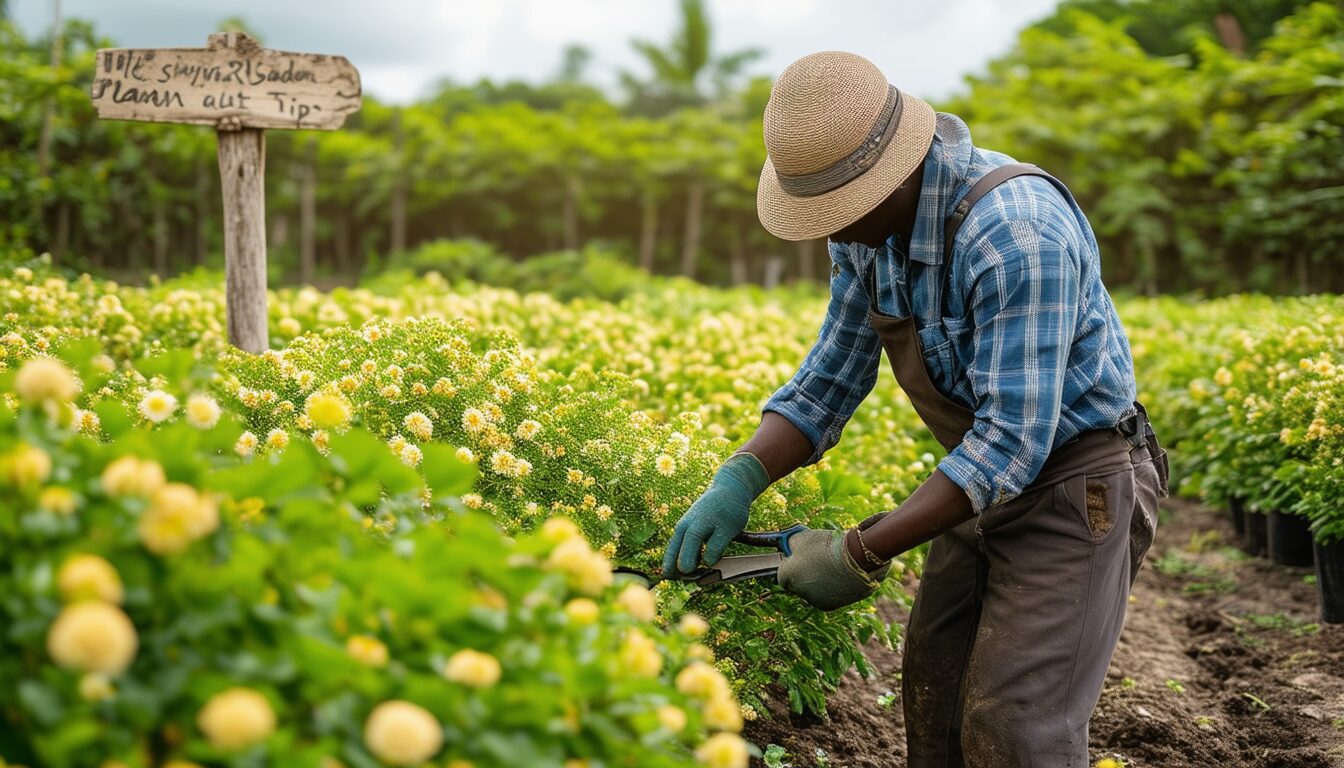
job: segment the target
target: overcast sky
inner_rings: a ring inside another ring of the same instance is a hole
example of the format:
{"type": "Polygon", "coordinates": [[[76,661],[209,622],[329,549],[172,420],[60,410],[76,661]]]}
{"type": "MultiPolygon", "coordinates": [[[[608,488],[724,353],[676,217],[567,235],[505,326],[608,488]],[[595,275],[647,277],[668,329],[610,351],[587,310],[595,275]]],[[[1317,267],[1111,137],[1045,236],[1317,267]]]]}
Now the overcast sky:
{"type": "MultiPolygon", "coordinates": [[[[221,19],[239,15],[261,34],[268,48],[345,55],[360,70],[365,92],[385,101],[406,102],[423,95],[428,86],[444,76],[466,83],[480,78],[542,80],[556,73],[565,44],[578,42],[593,50],[589,79],[610,87],[621,69],[643,70],[629,43],[634,37],[664,42],[675,28],[677,0],[239,0],[63,0],[65,15],[92,20],[98,32],[124,47],[199,47],[221,19]]],[[[941,99],[958,90],[963,74],[981,71],[986,61],[1008,50],[1021,27],[1050,13],[1057,0],[707,0],[713,22],[713,49],[717,54],[755,46],[767,52],[749,71],[773,76],[798,57],[820,50],[848,50],[872,59],[895,85],[927,99],[941,99]]],[[[50,27],[52,0],[10,0],[10,10],[26,33],[42,34],[50,27]]]]}

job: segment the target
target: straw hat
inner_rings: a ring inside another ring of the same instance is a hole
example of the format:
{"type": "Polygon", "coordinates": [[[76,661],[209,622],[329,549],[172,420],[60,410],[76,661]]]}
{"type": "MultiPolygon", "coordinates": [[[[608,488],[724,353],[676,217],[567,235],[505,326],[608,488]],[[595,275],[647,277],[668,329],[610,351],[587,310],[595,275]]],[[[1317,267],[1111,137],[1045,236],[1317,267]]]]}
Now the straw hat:
{"type": "Polygon", "coordinates": [[[849,226],[874,208],[921,165],[932,142],[936,114],[928,104],[896,89],[873,63],[855,54],[830,51],[805,56],[787,67],[774,84],[764,115],[764,135],[768,156],[762,169],[757,197],[758,215],[764,227],[778,238],[794,241],[822,237],[849,226]]]}

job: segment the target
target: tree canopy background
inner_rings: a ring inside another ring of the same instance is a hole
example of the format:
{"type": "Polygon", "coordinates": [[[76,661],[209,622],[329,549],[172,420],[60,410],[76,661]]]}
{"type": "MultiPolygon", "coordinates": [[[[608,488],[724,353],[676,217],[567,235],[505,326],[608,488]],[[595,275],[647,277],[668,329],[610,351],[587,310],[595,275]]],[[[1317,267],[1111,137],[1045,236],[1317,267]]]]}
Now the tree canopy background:
{"type": "MultiPolygon", "coordinates": [[[[623,74],[620,94],[606,94],[585,80],[586,51],[572,46],[549,82],[442,82],[425,100],[398,107],[368,99],[341,131],[268,133],[267,198],[270,258],[276,279],[346,280],[382,264],[385,258],[442,238],[478,238],[496,258],[520,259],[597,242],[632,265],[717,283],[826,278],[821,242],[785,243],[766,234],[755,218],[755,191],[764,151],[760,119],[771,80],[741,76],[757,50],[714,54],[712,32],[700,0],[681,0],[681,23],[667,41],[633,41],[648,70],[623,74]]],[[[1071,186],[1098,233],[1108,285],[1142,292],[1344,291],[1344,16],[1340,3],[1279,0],[1066,0],[1054,14],[1022,31],[1013,50],[967,80],[962,93],[934,106],[966,118],[976,144],[1043,166],[1071,186]]],[[[88,97],[95,48],[112,46],[84,21],[67,21],[58,40],[26,38],[13,24],[0,19],[0,250],[16,254],[50,251],[60,265],[131,279],[223,264],[215,138],[207,128],[97,120],[88,97]]]]}

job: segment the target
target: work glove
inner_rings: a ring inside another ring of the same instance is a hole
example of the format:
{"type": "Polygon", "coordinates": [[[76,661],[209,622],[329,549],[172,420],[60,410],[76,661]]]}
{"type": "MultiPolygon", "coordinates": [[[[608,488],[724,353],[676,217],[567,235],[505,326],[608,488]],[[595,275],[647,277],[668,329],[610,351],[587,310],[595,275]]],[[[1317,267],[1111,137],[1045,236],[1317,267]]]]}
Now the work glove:
{"type": "Polygon", "coordinates": [[[784,558],[777,572],[777,582],[784,589],[802,598],[815,608],[830,611],[864,599],[874,593],[890,570],[890,564],[885,564],[870,573],[854,562],[845,545],[845,531],[810,529],[790,536],[789,543],[792,554],[784,558]]]}
{"type": "Polygon", "coordinates": [[[750,504],[770,485],[770,479],[764,466],[756,456],[747,452],[738,452],[729,457],[718,469],[709,486],[677,523],[666,550],[663,562],[663,575],[673,576],[679,572],[686,575],[698,568],[702,557],[706,565],[712,565],[720,559],[729,543],[746,528],[750,504]]]}

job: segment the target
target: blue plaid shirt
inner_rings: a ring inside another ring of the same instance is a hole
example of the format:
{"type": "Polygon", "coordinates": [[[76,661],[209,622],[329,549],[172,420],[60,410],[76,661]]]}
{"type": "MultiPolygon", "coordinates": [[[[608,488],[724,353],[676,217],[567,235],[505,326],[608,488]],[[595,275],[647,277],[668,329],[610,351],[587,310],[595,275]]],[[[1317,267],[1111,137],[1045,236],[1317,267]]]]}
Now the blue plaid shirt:
{"type": "Polygon", "coordinates": [[[831,301],[817,341],[793,378],[770,397],[762,410],[781,413],[809,437],[815,449],[805,464],[813,464],[839,440],[844,425],[875,384],[882,353],[879,337],[867,322],[869,302],[862,283],[872,258],[879,257],[875,292],[881,313],[902,317],[914,315],[930,377],[941,393],[975,411],[974,426],[938,466],[967,493],[976,513],[1016,496],[1034,480],[1052,449],[1086,429],[1113,427],[1132,412],[1136,389],[1129,343],[1101,278],[1098,246],[1083,212],[1045,179],[1021,176],[997,187],[975,206],[958,231],[948,297],[942,296],[944,223],[948,214],[981,175],[1012,160],[1008,155],[974,148],[964,121],[941,112],[928,156],[910,245],[894,234],[881,249],[831,242],[831,301]]]}

